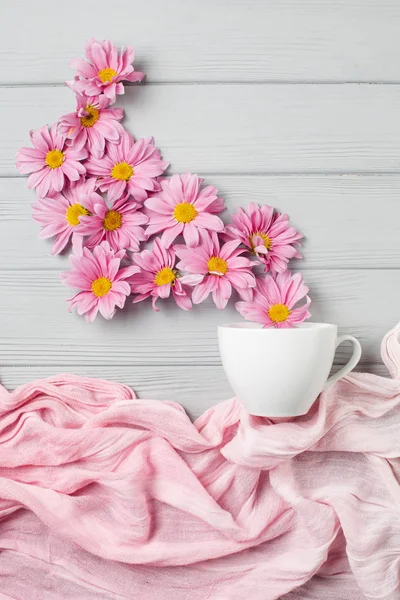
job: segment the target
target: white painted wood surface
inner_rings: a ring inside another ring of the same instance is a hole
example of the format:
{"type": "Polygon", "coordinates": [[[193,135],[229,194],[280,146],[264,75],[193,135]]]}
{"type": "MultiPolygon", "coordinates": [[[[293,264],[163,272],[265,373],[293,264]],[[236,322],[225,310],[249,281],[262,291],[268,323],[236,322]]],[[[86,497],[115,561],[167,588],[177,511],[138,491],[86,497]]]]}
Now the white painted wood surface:
{"type": "Polygon", "coordinates": [[[85,39],[89,36],[111,39],[125,46],[133,40],[137,49],[137,59],[141,69],[147,71],[149,80],[159,82],[182,81],[190,82],[209,81],[314,81],[400,81],[399,51],[400,6],[397,0],[172,0],[115,0],[109,1],[77,0],[55,3],[51,0],[17,0],[12,3],[2,3],[2,44],[4,48],[0,55],[0,72],[5,83],[60,83],[71,77],[68,60],[80,54],[85,39]]]}
{"type": "MultiPolygon", "coordinates": [[[[398,0],[229,0],[156,0],[72,1],[55,5],[49,0],[4,2],[0,10],[2,33],[0,40],[0,379],[10,389],[33,379],[67,371],[123,381],[137,390],[141,396],[180,401],[193,417],[231,394],[220,365],[216,341],[216,324],[237,319],[234,309],[218,312],[209,301],[188,314],[167,303],[160,314],[153,314],[149,305],[132,306],[110,323],[98,320],[92,326],[66,311],[67,290],[59,284],[59,271],[67,267],[66,257],[49,258],[49,244],[37,240],[38,226],[31,220],[30,205],[34,198],[16,172],[14,161],[18,147],[29,144],[28,130],[51,122],[74,107],[73,95],[60,84],[73,75],[67,64],[71,57],[82,55],[85,38],[94,36],[137,47],[137,68],[147,71],[147,84],[130,88],[120,103],[127,111],[126,127],[136,136],[153,135],[171,167],[169,172],[197,171],[220,189],[230,211],[251,201],[269,203],[290,214],[293,222],[305,235],[304,259],[296,262],[311,288],[314,320],[332,321],[360,338],[364,349],[361,369],[386,374],[379,357],[380,338],[400,317],[400,60],[400,5],[398,0]]],[[[337,352],[338,365],[347,359],[346,347],[337,352]]]]}
{"type": "MultiPolygon", "coordinates": [[[[173,172],[192,171],[234,174],[242,173],[337,172],[341,173],[396,172],[400,169],[400,85],[350,85],[227,84],[221,85],[201,84],[195,85],[177,84],[153,85],[129,87],[118,105],[126,108],[127,116],[124,124],[136,138],[153,135],[166,160],[170,161],[173,172]]],[[[28,130],[55,121],[60,115],[70,112],[74,107],[74,99],[68,87],[43,87],[31,88],[6,88],[1,90],[0,109],[0,129],[3,133],[0,151],[0,175],[13,175],[16,171],[14,163],[16,150],[29,141],[28,130]]]]}
{"type": "MultiPolygon", "coordinates": [[[[315,269],[399,268],[400,255],[400,176],[395,174],[366,176],[354,175],[327,175],[259,176],[213,175],[207,176],[207,181],[217,187],[230,209],[221,215],[225,221],[229,221],[229,213],[248,203],[250,199],[258,203],[269,203],[290,216],[292,223],[304,234],[303,248],[304,260],[296,260],[293,264],[300,270],[315,269]],[[326,223],[330,227],[327,233],[326,223]]],[[[31,192],[26,189],[26,180],[22,178],[0,178],[0,237],[7,251],[7,261],[3,263],[3,269],[34,269],[59,270],[68,266],[68,253],[58,258],[51,257],[49,251],[52,242],[38,239],[39,226],[32,223],[28,204],[34,199],[31,192]]]]}

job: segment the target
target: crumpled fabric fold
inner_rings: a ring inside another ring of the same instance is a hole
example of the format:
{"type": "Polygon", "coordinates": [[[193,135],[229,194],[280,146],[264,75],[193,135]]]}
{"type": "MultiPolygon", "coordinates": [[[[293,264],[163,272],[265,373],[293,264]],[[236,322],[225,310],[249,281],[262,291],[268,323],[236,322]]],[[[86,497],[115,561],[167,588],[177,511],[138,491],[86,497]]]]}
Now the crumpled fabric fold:
{"type": "Polygon", "coordinates": [[[273,420],[248,415],[236,398],[216,405],[192,423],[178,403],[138,399],[130,388],[121,384],[63,374],[27,384],[12,392],[0,387],[0,599],[40,600],[132,598],[166,600],[251,599],[399,600],[400,588],[400,323],[382,341],[382,357],[392,377],[353,373],[322,394],[306,416],[273,420]]]}

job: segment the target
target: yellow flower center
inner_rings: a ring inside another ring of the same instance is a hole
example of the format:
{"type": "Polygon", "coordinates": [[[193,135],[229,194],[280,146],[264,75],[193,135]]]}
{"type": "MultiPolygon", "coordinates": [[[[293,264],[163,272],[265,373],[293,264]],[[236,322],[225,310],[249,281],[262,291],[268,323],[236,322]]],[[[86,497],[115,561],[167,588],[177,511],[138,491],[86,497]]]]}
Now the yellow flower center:
{"type": "Polygon", "coordinates": [[[114,179],[121,180],[129,181],[132,175],[134,175],[134,171],[132,167],[128,163],[124,162],[120,162],[122,163],[117,163],[113,168],[111,172],[111,175],[114,179]]]}
{"type": "Polygon", "coordinates": [[[84,215],[88,215],[91,213],[80,204],[77,203],[69,206],[66,212],[66,219],[69,224],[73,227],[79,225],[80,223],[79,217],[84,215]]]}
{"type": "Polygon", "coordinates": [[[101,70],[97,73],[103,83],[111,82],[113,78],[119,74],[116,71],[111,68],[106,68],[101,70]]]}
{"type": "Polygon", "coordinates": [[[213,274],[217,274],[219,276],[225,275],[228,271],[228,267],[227,262],[223,259],[219,257],[213,256],[208,260],[207,265],[208,271],[213,274]]]}
{"type": "Polygon", "coordinates": [[[60,168],[59,167],[63,164],[65,158],[64,153],[59,150],[55,149],[54,150],[50,150],[46,155],[45,159],[46,165],[52,169],[60,168]]]}
{"type": "Polygon", "coordinates": [[[250,247],[252,252],[256,251],[255,250],[255,247],[259,245],[259,240],[254,240],[255,237],[259,237],[262,238],[264,245],[267,250],[270,250],[272,247],[272,241],[265,233],[259,232],[254,232],[249,238],[250,247]]]}
{"type": "Polygon", "coordinates": [[[289,316],[291,312],[286,305],[282,304],[275,304],[270,307],[268,311],[268,315],[272,321],[276,323],[280,323],[286,321],[289,316]]]}
{"type": "Polygon", "coordinates": [[[161,286],[167,284],[171,284],[175,281],[176,277],[176,275],[173,270],[168,267],[165,267],[158,272],[157,273],[155,277],[154,282],[157,286],[161,286]]]}
{"type": "Polygon", "coordinates": [[[195,207],[190,203],[185,203],[176,204],[173,215],[176,220],[183,223],[188,223],[195,219],[198,213],[195,207]]]}
{"type": "Polygon", "coordinates": [[[112,284],[111,280],[105,277],[102,276],[92,282],[91,289],[95,296],[100,297],[107,295],[112,288],[112,284]]]}
{"type": "Polygon", "coordinates": [[[109,231],[113,231],[120,228],[122,224],[122,216],[119,212],[111,210],[109,210],[106,214],[104,219],[103,222],[103,228],[109,231]]]}
{"type": "Polygon", "coordinates": [[[87,105],[86,108],[86,112],[89,113],[85,116],[80,118],[80,119],[82,126],[87,127],[92,127],[98,120],[100,115],[100,111],[98,109],[91,105],[87,105]]]}

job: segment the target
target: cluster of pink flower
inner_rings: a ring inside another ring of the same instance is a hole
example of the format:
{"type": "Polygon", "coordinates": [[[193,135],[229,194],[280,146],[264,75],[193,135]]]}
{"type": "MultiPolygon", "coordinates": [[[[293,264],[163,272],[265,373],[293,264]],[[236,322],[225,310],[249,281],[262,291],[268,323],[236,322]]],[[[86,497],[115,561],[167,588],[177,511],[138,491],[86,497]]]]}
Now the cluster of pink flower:
{"type": "Polygon", "coordinates": [[[157,299],[172,296],[179,307],[185,310],[204,301],[210,294],[219,310],[225,308],[234,288],[242,300],[235,306],[244,317],[270,327],[289,327],[309,317],[307,289],[300,274],[290,275],[288,260],[300,257],[298,249],[301,237],[289,223],[287,215],[282,215],[269,206],[260,207],[254,203],[232,215],[232,223],[226,226],[218,216],[226,207],[216,188],[210,185],[203,186],[203,180],[193,173],[160,178],[167,166],[152,138],[136,140],[122,127],[123,109],[111,108],[118,94],[124,93],[123,81],[140,82],[145,74],[133,70],[133,48],[118,50],[108,41],[101,42],[91,39],[86,43],[86,60],[76,59],[70,63],[78,72],[73,81],[67,83],[76,94],[76,111],[61,117],[50,129],[46,126],[31,133],[32,148],[22,148],[17,154],[17,167],[22,174],[29,174],[28,187],[36,190],[37,198],[33,206],[33,218],[42,226],[40,238],[54,238],[51,254],[59,254],[72,242],[71,270],[62,274],[63,283],[79,291],[68,303],[90,322],[100,313],[106,320],[113,317],[117,307],[122,308],[132,293],[134,303],[150,298],[155,311],[157,299]],[[252,268],[262,262],[266,275],[257,278],[252,268]],[[140,251],[141,244],[156,236],[151,247],[140,251]],[[305,296],[305,303],[300,307],[294,307],[305,296]]]}

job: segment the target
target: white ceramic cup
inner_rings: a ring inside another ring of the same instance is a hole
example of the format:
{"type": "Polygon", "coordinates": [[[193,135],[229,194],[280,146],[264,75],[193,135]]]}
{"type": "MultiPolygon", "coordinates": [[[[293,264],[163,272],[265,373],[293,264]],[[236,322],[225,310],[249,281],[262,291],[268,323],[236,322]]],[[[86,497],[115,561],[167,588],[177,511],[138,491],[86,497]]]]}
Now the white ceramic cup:
{"type": "Polygon", "coordinates": [[[303,323],[293,328],[287,329],[263,328],[257,324],[244,322],[218,326],[219,349],[225,373],[234,392],[250,414],[271,417],[283,417],[303,415],[308,411],[321,392],[346,375],[356,366],[360,359],[362,350],[359,341],[350,335],[337,336],[337,326],[332,324],[316,323],[303,323]],[[348,363],[329,378],[337,345],[349,340],[353,345],[353,353],[348,363]]]}

